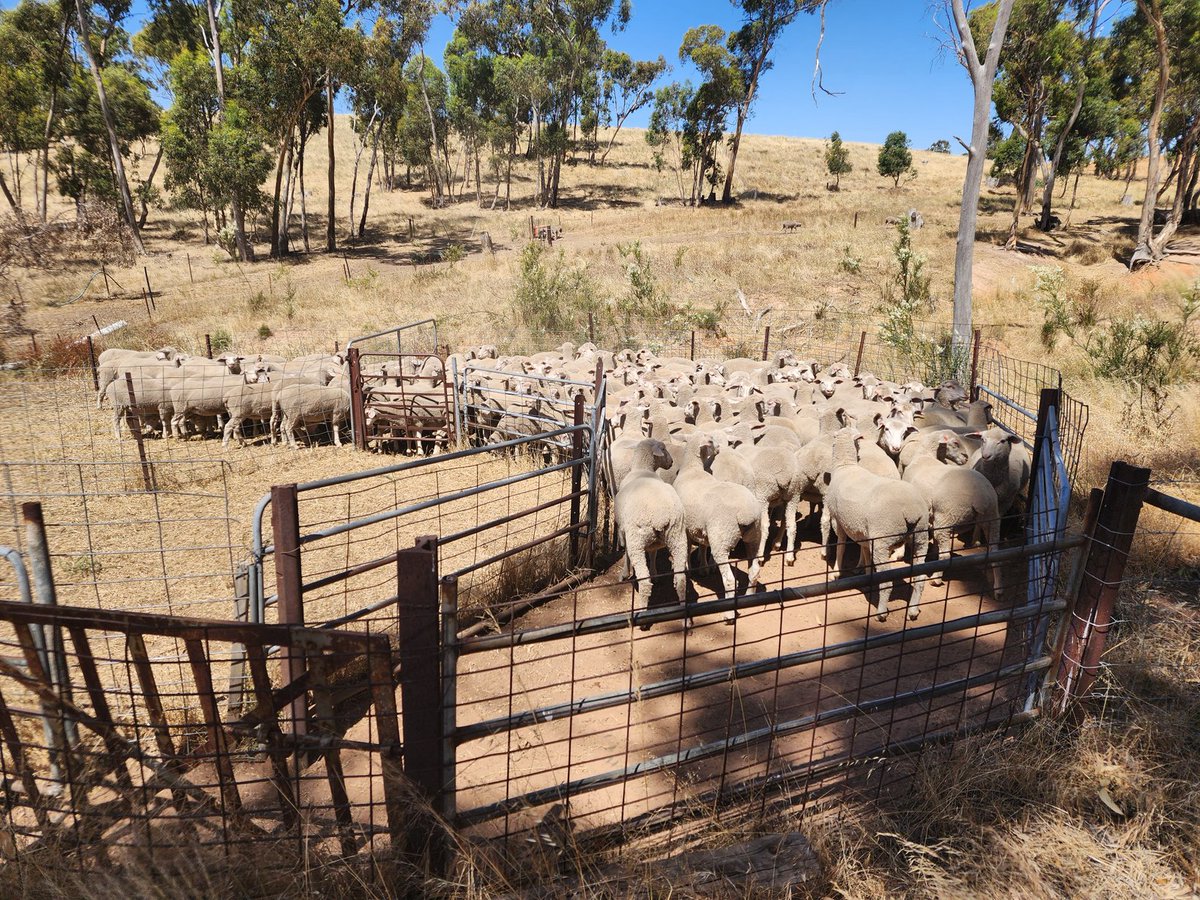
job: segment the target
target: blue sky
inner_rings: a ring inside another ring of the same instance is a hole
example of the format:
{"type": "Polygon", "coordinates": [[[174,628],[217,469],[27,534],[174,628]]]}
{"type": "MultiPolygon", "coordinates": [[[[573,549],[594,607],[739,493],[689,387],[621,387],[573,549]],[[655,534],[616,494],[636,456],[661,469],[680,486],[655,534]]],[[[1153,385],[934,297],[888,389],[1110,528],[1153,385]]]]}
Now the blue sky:
{"type": "MultiPolygon", "coordinates": [[[[764,77],[748,132],[823,138],[836,128],[846,140],[880,143],[890,130],[906,130],[914,147],[925,148],[936,139],[947,139],[958,153],[953,135],[967,136],[970,128],[971,92],[967,76],[952,56],[940,53],[938,32],[927,0],[832,0],[827,13],[822,58],[825,85],[839,96],[819,95],[815,104],[809,88],[820,24],[814,16],[804,16],[787,31],[775,54],[775,68],[764,77]]],[[[666,57],[673,67],[668,79],[697,78],[678,61],[678,47],[686,29],[701,24],[716,24],[728,29],[738,26],[737,11],[728,0],[633,0],[633,18],[625,32],[606,35],[611,45],[638,58],[666,57]]],[[[454,27],[445,16],[433,22],[426,50],[441,65],[442,51],[454,27]]],[[[147,0],[134,0],[128,29],[136,32],[147,12],[147,0]]],[[[645,109],[628,123],[635,126],[645,125],[649,111],[645,109]]],[[[0,8],[14,7],[16,0],[0,0],[0,8]]]]}

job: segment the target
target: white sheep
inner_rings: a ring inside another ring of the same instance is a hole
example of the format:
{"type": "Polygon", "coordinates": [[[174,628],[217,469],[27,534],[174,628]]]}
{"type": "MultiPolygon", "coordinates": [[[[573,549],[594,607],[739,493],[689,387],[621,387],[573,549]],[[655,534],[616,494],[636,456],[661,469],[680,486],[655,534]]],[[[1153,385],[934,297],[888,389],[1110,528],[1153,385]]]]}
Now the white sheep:
{"type": "Polygon", "coordinates": [[[335,445],[341,447],[340,428],[349,416],[350,395],[340,388],[313,384],[287,384],[279,394],[279,404],[282,421],[282,436],[294,450],[298,448],[295,433],[296,427],[328,424],[332,432],[335,445]]]}
{"type": "Polygon", "coordinates": [[[269,425],[272,417],[276,385],[266,380],[262,380],[252,383],[245,383],[237,385],[227,390],[223,399],[228,418],[224,426],[222,444],[227,447],[232,436],[237,435],[239,445],[244,443],[240,429],[244,421],[254,421],[269,425]]]}
{"type": "Polygon", "coordinates": [[[172,347],[164,347],[154,351],[139,351],[116,348],[111,348],[102,352],[97,359],[97,409],[101,408],[107,387],[128,372],[136,376],[143,373],[159,376],[164,368],[173,368],[182,364],[188,358],[172,347]]]}
{"type": "Polygon", "coordinates": [[[969,463],[972,468],[984,475],[996,490],[1000,514],[1005,516],[1012,508],[1029,481],[1031,466],[1031,458],[1021,438],[997,426],[986,430],[969,433],[966,437],[979,440],[981,445],[972,455],[969,463]]]}
{"type": "Polygon", "coordinates": [[[628,577],[631,566],[636,578],[639,602],[644,609],[648,607],[652,589],[650,566],[651,554],[664,547],[668,550],[673,574],[674,589],[680,606],[686,602],[687,533],[683,503],[674,488],[656,477],[654,470],[671,467],[672,461],[662,442],[647,439],[640,442],[633,454],[631,469],[619,486],[615,500],[615,516],[625,551],[624,576],[628,577]]]}
{"type": "MultiPolygon", "coordinates": [[[[903,481],[917,487],[930,505],[932,514],[930,541],[931,558],[936,561],[940,556],[941,543],[949,536],[960,535],[970,541],[978,541],[994,553],[999,547],[999,515],[996,491],[984,475],[952,461],[954,457],[961,457],[964,452],[958,437],[949,431],[943,431],[936,442],[918,442],[920,449],[904,471],[903,481]]],[[[989,569],[989,584],[993,596],[999,600],[1001,590],[1001,566],[994,562],[989,569]]],[[[935,587],[943,582],[938,575],[931,579],[935,587]]]]}
{"type": "MultiPolygon", "coordinates": [[[[854,428],[844,428],[835,435],[833,454],[833,470],[825,499],[837,541],[835,565],[841,571],[845,546],[849,539],[859,546],[862,563],[868,574],[875,574],[882,565],[899,557],[914,562],[923,561],[928,548],[931,511],[928,503],[917,488],[904,482],[881,478],[858,465],[858,445],[863,439],[863,435],[854,428]]],[[[874,584],[868,592],[868,601],[878,598],[874,605],[878,621],[886,621],[895,582],[888,582],[885,590],[874,584]]],[[[909,619],[917,619],[925,576],[915,576],[907,612],[909,619]]]]}
{"type": "Polygon", "coordinates": [[[750,563],[749,581],[752,588],[758,585],[758,578],[765,555],[767,534],[763,526],[767,506],[742,485],[718,480],[709,469],[719,451],[710,435],[698,433],[690,438],[682,453],[683,459],[673,485],[683,503],[688,541],[694,545],[708,547],[720,572],[726,597],[734,597],[736,585],[730,558],[739,541],[744,541],[750,563]]]}
{"type": "Polygon", "coordinates": [[[157,416],[162,424],[162,435],[166,436],[170,405],[163,380],[147,372],[131,373],[133,387],[132,402],[124,376],[112,382],[105,388],[105,395],[113,407],[113,423],[114,437],[119,441],[121,437],[120,429],[121,423],[130,411],[135,411],[144,419],[148,416],[157,416]]]}

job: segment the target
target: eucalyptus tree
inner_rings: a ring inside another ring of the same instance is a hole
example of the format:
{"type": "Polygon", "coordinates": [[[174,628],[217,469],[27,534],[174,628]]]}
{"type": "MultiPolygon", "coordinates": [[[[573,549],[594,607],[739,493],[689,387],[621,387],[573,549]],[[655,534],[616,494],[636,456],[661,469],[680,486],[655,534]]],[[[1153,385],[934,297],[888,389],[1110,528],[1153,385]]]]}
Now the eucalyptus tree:
{"type": "Polygon", "coordinates": [[[684,168],[683,159],[683,138],[687,122],[687,112],[695,91],[689,81],[671,83],[655,91],[654,103],[645,137],[646,142],[653,148],[655,166],[660,171],[664,168],[669,154],[672,167],[676,174],[679,198],[686,199],[682,173],[684,168]]]}
{"type": "Polygon", "coordinates": [[[963,144],[967,151],[968,161],[963,187],[955,256],[952,341],[955,357],[964,358],[970,342],[972,324],[973,256],[977,227],[979,199],[988,143],[993,86],[1013,7],[1013,0],[996,0],[989,27],[979,30],[978,42],[963,0],[948,0],[944,8],[945,28],[956,56],[967,72],[972,85],[974,100],[970,144],[963,144]],[[979,52],[980,45],[987,47],[982,58],[979,52]]]}
{"type": "MultiPolygon", "coordinates": [[[[88,64],[98,101],[100,114],[107,137],[114,185],[119,200],[121,212],[130,231],[134,249],[140,256],[145,254],[124,164],[123,143],[109,96],[109,86],[105,82],[105,68],[109,59],[109,54],[120,32],[120,22],[129,13],[129,0],[104,0],[100,3],[76,0],[75,5],[78,47],[88,64]]],[[[120,86],[136,91],[136,87],[124,78],[120,86]]],[[[114,78],[122,78],[123,70],[113,67],[114,78]]]]}
{"type": "Polygon", "coordinates": [[[683,165],[692,171],[691,200],[698,205],[704,202],[704,182],[709,182],[711,199],[715,199],[716,186],[722,176],[717,154],[730,114],[744,101],[745,89],[738,60],[728,48],[725,31],[716,25],[702,25],[685,32],[679,53],[680,59],[691,62],[705,78],[691,96],[685,114],[686,120],[683,137],[683,165]]]}
{"type": "Polygon", "coordinates": [[[731,202],[733,180],[744,125],[750,114],[762,75],[773,67],[772,56],[785,29],[803,13],[823,12],[829,0],[732,0],[742,13],[742,26],[729,36],[729,48],[734,54],[741,72],[742,94],[737,106],[737,120],[731,143],[722,198],[723,203],[731,202]]]}
{"type": "Polygon", "coordinates": [[[650,104],[655,98],[653,85],[670,68],[662,55],[654,60],[635,60],[627,53],[610,49],[604,52],[601,62],[601,124],[612,129],[607,146],[601,154],[599,162],[603,164],[611,150],[623,125],[632,114],[650,104]]]}

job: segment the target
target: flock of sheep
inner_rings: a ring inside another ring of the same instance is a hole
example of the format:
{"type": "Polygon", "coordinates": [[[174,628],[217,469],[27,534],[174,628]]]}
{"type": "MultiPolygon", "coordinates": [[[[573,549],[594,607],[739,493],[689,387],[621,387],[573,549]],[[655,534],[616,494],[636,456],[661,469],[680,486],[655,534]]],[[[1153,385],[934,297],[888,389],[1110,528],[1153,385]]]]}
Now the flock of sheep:
{"type": "MultiPolygon", "coordinates": [[[[997,548],[1000,522],[1029,480],[1030,456],[1019,438],[992,424],[989,402],[975,401],[954,381],[931,388],[916,382],[897,384],[835,364],[824,369],[785,350],[768,362],[748,359],[702,360],[657,357],[647,352],[609,354],[587,346],[561,349],[585,368],[599,357],[610,374],[607,414],[614,427],[611,457],[617,521],[626,552],[626,571],[632,565],[643,604],[649,600],[649,562],[661,547],[669,552],[678,602],[684,603],[688,548],[708,547],[728,597],[735,589],[731,558],[739,542],[746,547],[750,585],[755,585],[768,553],[772,522],[782,519],[781,538],[787,564],[796,562],[798,503],[819,507],[821,546],[836,536],[836,565],[840,571],[846,544],[856,543],[868,573],[891,560],[936,558],[950,534],[997,548]]],[[[893,583],[872,598],[879,621],[886,620],[893,583]]],[[[907,615],[917,618],[924,579],[914,579],[907,615]]],[[[992,593],[1001,589],[998,565],[989,571],[992,593]]]]}
{"type": "MultiPolygon", "coordinates": [[[[570,423],[575,394],[602,369],[609,379],[604,413],[610,437],[606,479],[614,496],[618,530],[643,603],[649,600],[651,562],[661,548],[668,551],[678,601],[685,602],[689,548],[708,548],[729,597],[735,592],[732,557],[743,544],[752,587],[772,549],[772,523],[780,523],[779,539],[786,563],[795,564],[800,501],[820,510],[821,547],[836,537],[835,565],[840,569],[846,544],[854,542],[869,573],[891,560],[937,558],[950,534],[996,549],[1000,523],[1028,482],[1031,458],[1020,439],[992,423],[988,401],[970,399],[957,382],[898,384],[836,364],[824,368],[785,349],[770,360],[662,358],[646,350],[610,352],[589,343],[525,356],[500,356],[488,345],[441,358],[401,359],[363,368],[366,420],[375,438],[446,444],[446,371],[460,371],[465,423],[476,443],[496,445],[520,436],[535,436],[570,423]],[[429,398],[429,417],[414,417],[414,397],[429,398]],[[407,396],[405,409],[396,409],[396,390],[407,396]]],[[[296,431],[327,424],[340,447],[340,428],[350,415],[349,375],[343,355],[320,354],[295,358],[225,355],[209,361],[166,348],[154,351],[107,350],[100,356],[98,406],[107,398],[113,407],[115,435],[128,411],[137,410],[144,423],[158,416],[163,436],[183,437],[215,425],[226,444],[252,421],[297,447],[296,431]]],[[[886,619],[894,582],[871,598],[880,622],[886,619]]],[[[917,618],[924,578],[914,577],[907,615],[917,618]]],[[[999,566],[990,567],[992,593],[1001,591],[999,566]]]]}

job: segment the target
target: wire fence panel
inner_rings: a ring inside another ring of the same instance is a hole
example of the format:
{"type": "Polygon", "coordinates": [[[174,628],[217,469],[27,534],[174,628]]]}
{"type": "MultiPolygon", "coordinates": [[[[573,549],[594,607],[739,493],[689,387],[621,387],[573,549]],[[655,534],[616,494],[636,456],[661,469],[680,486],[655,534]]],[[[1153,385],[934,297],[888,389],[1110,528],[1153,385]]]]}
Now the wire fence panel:
{"type": "Polygon", "coordinates": [[[776,790],[786,787],[794,802],[837,780],[874,795],[899,784],[906,768],[884,765],[884,758],[938,737],[974,728],[1003,726],[1027,716],[1025,680],[1050,667],[1048,648],[1031,644],[1025,624],[1062,609],[1059,599],[1026,604],[1025,559],[1031,552],[1062,553],[1063,545],[1013,548],[1003,560],[1006,601],[988,598],[978,568],[961,565],[939,585],[927,585],[916,621],[897,610],[879,624],[854,581],[835,581],[815,548],[803,551],[795,569],[775,566],[762,594],[736,598],[740,613],[732,625],[721,621],[731,599],[717,600],[719,582],[710,571],[689,573],[699,599],[686,613],[669,604],[642,614],[633,588],[611,577],[562,594],[523,621],[520,631],[456,642],[455,783],[457,822],[493,837],[531,836],[556,804],[568,803],[572,828],[627,836],[653,821],[673,827],[734,801],[765,805],[776,790]],[[680,627],[683,615],[694,617],[694,629],[680,627]],[[649,633],[637,628],[658,616],[649,633]]]}
{"type": "Polygon", "coordinates": [[[0,618],[16,641],[6,641],[0,664],[0,769],[7,790],[3,816],[11,856],[18,858],[52,849],[51,867],[87,869],[99,863],[143,865],[160,853],[202,853],[211,846],[228,855],[252,853],[260,867],[294,867],[309,855],[332,860],[376,852],[397,842],[403,827],[400,775],[401,749],[393,691],[391,651],[387,637],[342,632],[331,635],[293,627],[239,625],[173,617],[2,603],[0,618]],[[250,648],[253,705],[241,717],[221,713],[214,687],[214,660],[227,657],[234,642],[250,648]],[[289,689],[268,671],[266,650],[278,644],[303,661],[303,678],[289,689]],[[166,640],[184,645],[187,682],[168,687],[176,666],[156,659],[150,646],[166,640]],[[34,648],[34,628],[57,636],[49,669],[34,648]],[[183,718],[176,712],[182,692],[194,698],[195,715],[183,718]]]}

